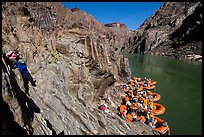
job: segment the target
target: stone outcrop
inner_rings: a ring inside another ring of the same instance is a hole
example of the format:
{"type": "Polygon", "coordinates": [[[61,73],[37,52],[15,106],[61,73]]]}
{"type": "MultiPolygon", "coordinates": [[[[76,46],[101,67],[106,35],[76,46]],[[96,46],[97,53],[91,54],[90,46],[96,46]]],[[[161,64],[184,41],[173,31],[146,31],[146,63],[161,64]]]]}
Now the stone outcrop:
{"type": "Polygon", "coordinates": [[[201,28],[203,20],[202,19],[202,7],[203,7],[201,2],[164,2],[164,4],[149,18],[139,27],[126,43],[123,49],[128,52],[146,54],[151,54],[155,55],[168,56],[173,58],[182,59],[196,60],[201,61],[202,59],[202,44],[202,37],[201,28]],[[189,58],[189,56],[195,56],[193,55],[199,56],[199,59],[195,58],[189,58]]]}
{"type": "Polygon", "coordinates": [[[125,81],[130,78],[130,72],[127,61],[120,52],[124,42],[132,32],[126,29],[121,30],[117,28],[109,28],[98,22],[90,15],[80,10],[71,11],[62,6],[57,2],[4,2],[2,5],[2,51],[6,52],[17,47],[27,62],[29,70],[32,76],[36,81],[37,87],[29,86],[30,97],[25,94],[22,78],[17,69],[11,70],[7,65],[7,61],[2,56],[2,101],[3,106],[2,133],[5,135],[9,134],[48,135],[53,135],[88,134],[92,135],[101,134],[105,135],[112,134],[118,135],[133,134],[154,134],[150,127],[144,124],[139,122],[135,124],[127,123],[116,115],[117,111],[117,107],[120,103],[119,91],[114,90],[114,81],[125,81]],[[98,105],[100,101],[100,96],[108,96],[107,104],[108,108],[106,112],[98,110],[98,105]]]}
{"type": "Polygon", "coordinates": [[[79,8],[77,7],[69,9],[68,8],[68,12],[74,12],[79,11],[79,8]]]}
{"type": "Polygon", "coordinates": [[[104,25],[107,27],[117,27],[121,29],[127,29],[126,25],[118,22],[113,22],[115,23],[109,23],[104,25]]]}

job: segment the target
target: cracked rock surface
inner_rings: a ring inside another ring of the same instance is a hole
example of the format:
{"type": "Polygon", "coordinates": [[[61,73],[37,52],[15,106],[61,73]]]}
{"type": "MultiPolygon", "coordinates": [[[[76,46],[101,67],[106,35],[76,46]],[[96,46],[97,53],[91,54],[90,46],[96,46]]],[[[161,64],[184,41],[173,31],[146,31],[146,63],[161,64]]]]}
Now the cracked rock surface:
{"type": "MultiPolygon", "coordinates": [[[[117,111],[117,106],[120,105],[121,98],[119,97],[120,91],[113,90],[115,81],[127,81],[130,77],[130,72],[127,61],[120,52],[125,40],[133,33],[125,28],[121,29],[116,27],[107,27],[97,21],[90,15],[80,10],[68,10],[57,2],[2,2],[2,51],[6,52],[17,47],[27,62],[28,68],[32,76],[36,81],[37,86],[34,87],[29,84],[29,89],[30,97],[24,91],[23,80],[17,69],[10,70],[6,64],[2,63],[2,103],[3,105],[2,134],[7,135],[7,134],[50,135],[73,135],[77,134],[96,135],[98,134],[105,135],[149,134],[150,135],[155,134],[149,126],[139,122],[135,124],[125,122],[116,115],[117,111]],[[100,96],[108,96],[108,111],[104,112],[97,109],[100,102],[100,96]]],[[[7,61],[2,56],[2,61],[7,61]]]]}

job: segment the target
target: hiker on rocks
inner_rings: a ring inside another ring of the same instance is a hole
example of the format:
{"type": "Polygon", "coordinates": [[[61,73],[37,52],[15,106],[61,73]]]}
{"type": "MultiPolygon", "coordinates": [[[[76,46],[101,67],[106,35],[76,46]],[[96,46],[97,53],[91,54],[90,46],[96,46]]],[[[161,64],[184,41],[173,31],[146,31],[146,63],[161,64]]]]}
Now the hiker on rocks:
{"type": "Polygon", "coordinates": [[[16,68],[18,68],[19,71],[22,76],[24,83],[25,92],[29,95],[28,90],[29,90],[28,86],[29,80],[31,82],[32,86],[36,86],[36,84],[27,68],[27,64],[25,60],[24,62],[21,58],[18,62],[15,62],[13,67],[16,68]]]}

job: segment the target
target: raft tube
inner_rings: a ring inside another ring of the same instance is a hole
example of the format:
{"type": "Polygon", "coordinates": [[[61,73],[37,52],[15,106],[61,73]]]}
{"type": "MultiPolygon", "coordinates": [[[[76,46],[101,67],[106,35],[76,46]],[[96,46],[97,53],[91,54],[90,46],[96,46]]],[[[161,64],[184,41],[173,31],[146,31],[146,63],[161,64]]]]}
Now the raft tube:
{"type": "Polygon", "coordinates": [[[151,90],[149,89],[153,89],[157,86],[153,85],[149,85],[149,83],[147,87],[143,87],[143,88],[151,90]]]}
{"type": "Polygon", "coordinates": [[[153,80],[151,80],[149,84],[150,85],[155,85],[157,82],[153,80]]]}
{"type": "Polygon", "coordinates": [[[153,92],[152,93],[153,101],[157,101],[160,100],[161,96],[160,94],[153,92]]]}
{"type": "MultiPolygon", "coordinates": [[[[166,109],[165,108],[164,106],[158,103],[154,103],[153,103],[155,107],[156,105],[156,109],[153,109],[152,111],[154,115],[160,115],[164,113],[166,109]]],[[[154,107],[153,106],[153,108],[154,108],[154,107]]]]}
{"type": "Polygon", "coordinates": [[[156,127],[152,129],[155,131],[158,131],[159,132],[163,135],[167,134],[170,135],[170,130],[168,126],[169,125],[165,125],[165,127],[162,123],[165,121],[157,117],[155,117],[153,118],[157,120],[156,127]]]}

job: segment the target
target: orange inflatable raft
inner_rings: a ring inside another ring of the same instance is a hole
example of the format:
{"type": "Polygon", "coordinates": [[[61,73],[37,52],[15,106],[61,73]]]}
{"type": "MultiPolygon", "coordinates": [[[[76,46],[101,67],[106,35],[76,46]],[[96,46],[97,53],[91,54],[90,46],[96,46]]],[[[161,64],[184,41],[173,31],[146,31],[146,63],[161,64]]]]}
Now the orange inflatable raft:
{"type": "Polygon", "coordinates": [[[152,93],[153,101],[157,101],[160,100],[161,96],[160,94],[153,92],[152,93]]]}
{"type": "Polygon", "coordinates": [[[149,83],[147,87],[142,87],[150,90],[151,89],[153,89],[157,86],[153,85],[149,85],[149,83]]]}
{"type": "Polygon", "coordinates": [[[149,84],[150,85],[155,85],[157,82],[153,80],[151,80],[149,84]]]}
{"type": "Polygon", "coordinates": [[[158,103],[153,103],[153,107],[154,106],[152,111],[154,115],[160,115],[164,113],[166,109],[165,108],[164,106],[158,103]],[[155,109],[154,110],[154,108],[155,108],[155,109]]]}
{"type": "Polygon", "coordinates": [[[165,121],[157,117],[155,117],[153,118],[157,120],[156,125],[156,127],[152,129],[155,131],[157,131],[164,135],[167,134],[165,135],[170,135],[170,130],[168,126],[169,125],[164,125],[163,122],[165,121]]]}

